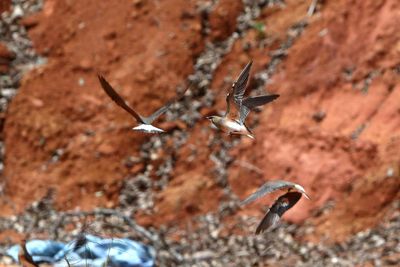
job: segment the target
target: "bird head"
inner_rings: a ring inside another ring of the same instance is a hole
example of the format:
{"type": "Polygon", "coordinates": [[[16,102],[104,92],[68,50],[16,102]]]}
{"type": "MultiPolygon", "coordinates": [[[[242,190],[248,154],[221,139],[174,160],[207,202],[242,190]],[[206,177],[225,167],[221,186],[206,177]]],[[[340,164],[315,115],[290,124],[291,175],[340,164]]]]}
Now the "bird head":
{"type": "Polygon", "coordinates": [[[205,117],[207,119],[211,121],[212,122],[216,120],[217,116],[211,115],[213,116],[209,116],[205,117]]]}
{"type": "Polygon", "coordinates": [[[301,186],[296,184],[294,187],[297,191],[301,192],[307,199],[311,199],[310,198],[305,191],[305,189],[301,186]]]}

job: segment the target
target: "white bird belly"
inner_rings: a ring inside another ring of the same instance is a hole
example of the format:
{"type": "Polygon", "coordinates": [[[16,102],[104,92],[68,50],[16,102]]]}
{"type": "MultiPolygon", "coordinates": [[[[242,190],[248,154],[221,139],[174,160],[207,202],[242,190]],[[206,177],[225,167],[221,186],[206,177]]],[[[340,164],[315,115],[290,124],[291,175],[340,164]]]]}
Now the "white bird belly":
{"type": "Polygon", "coordinates": [[[245,126],[238,123],[234,121],[226,121],[226,127],[231,130],[229,131],[234,131],[239,132],[246,131],[246,130],[245,126]]]}
{"type": "Polygon", "coordinates": [[[133,128],[132,129],[136,131],[140,131],[148,133],[161,133],[166,132],[163,130],[158,128],[153,126],[154,125],[146,124],[141,124],[133,128]]]}

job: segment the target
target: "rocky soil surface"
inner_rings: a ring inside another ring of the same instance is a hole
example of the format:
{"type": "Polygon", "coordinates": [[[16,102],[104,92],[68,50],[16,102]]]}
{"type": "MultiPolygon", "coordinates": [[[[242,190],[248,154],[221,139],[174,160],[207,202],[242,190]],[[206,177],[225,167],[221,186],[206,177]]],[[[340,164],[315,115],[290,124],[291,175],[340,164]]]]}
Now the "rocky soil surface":
{"type": "Polygon", "coordinates": [[[128,236],[155,246],[159,266],[396,266],[400,260],[400,52],[400,3],[395,0],[336,1],[294,0],[281,1],[181,0],[159,1],[97,1],[13,0],[1,4],[0,45],[0,112],[1,116],[0,239],[3,249],[23,238],[49,238],[66,241],[74,240],[81,230],[110,236],[128,236]],[[250,82],[251,93],[279,93],[281,98],[250,116],[249,123],[257,140],[227,136],[212,129],[204,116],[220,112],[225,108],[225,94],[242,68],[252,58],[254,62],[250,82]],[[312,201],[302,200],[284,216],[284,223],[260,237],[252,234],[272,197],[241,209],[237,203],[267,180],[277,178],[294,181],[303,185],[312,197],[312,201]],[[149,114],[191,82],[194,88],[156,123],[169,131],[169,135],[149,136],[131,131],[134,121],[105,96],[98,83],[95,73],[102,73],[140,113],[149,114]]]}

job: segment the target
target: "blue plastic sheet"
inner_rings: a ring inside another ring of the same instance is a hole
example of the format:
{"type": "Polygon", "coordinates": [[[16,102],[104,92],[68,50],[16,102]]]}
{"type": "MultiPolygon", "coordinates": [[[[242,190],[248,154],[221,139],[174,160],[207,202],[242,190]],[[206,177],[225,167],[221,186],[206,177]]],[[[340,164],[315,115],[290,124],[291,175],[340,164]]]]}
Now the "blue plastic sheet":
{"type": "MultiPolygon", "coordinates": [[[[134,241],[129,239],[107,238],[103,238],[91,235],[86,235],[86,240],[85,245],[75,248],[75,242],[67,244],[48,240],[35,240],[27,241],[26,246],[29,253],[35,262],[42,262],[51,263],[59,267],[64,266],[68,266],[66,259],[73,266],[95,266],[136,267],[149,267],[154,266],[154,252],[153,248],[134,241]]],[[[18,254],[20,246],[16,245],[7,250],[8,255],[18,262],[18,254]]]]}

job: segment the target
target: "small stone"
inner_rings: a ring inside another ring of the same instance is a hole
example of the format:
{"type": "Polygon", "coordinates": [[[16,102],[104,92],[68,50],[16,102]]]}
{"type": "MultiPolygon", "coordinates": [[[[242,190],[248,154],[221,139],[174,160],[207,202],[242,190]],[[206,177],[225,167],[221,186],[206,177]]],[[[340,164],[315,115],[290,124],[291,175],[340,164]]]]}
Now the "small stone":
{"type": "Polygon", "coordinates": [[[78,85],[80,86],[84,86],[85,82],[84,78],[80,77],[78,81],[78,85]]]}
{"type": "Polygon", "coordinates": [[[105,193],[101,191],[97,191],[96,193],[95,191],[95,197],[99,198],[103,196],[104,194],[105,193]]]}
{"type": "Polygon", "coordinates": [[[0,64],[0,74],[6,74],[9,70],[9,66],[4,64],[0,64]]]}
{"type": "Polygon", "coordinates": [[[394,175],[394,169],[390,167],[390,168],[387,169],[386,174],[387,177],[393,177],[394,175]]]}
{"type": "Polygon", "coordinates": [[[195,16],[194,12],[193,12],[189,10],[183,10],[181,13],[181,19],[191,19],[195,18],[195,16]]]}
{"type": "Polygon", "coordinates": [[[132,168],[136,163],[140,163],[141,161],[141,159],[137,157],[131,156],[127,157],[124,161],[124,163],[125,167],[130,168],[132,168]]]}
{"type": "Polygon", "coordinates": [[[34,107],[39,108],[44,106],[44,104],[42,100],[37,98],[31,98],[31,102],[34,107]]]}
{"type": "Polygon", "coordinates": [[[10,67],[11,61],[15,59],[16,56],[15,53],[10,50],[4,43],[0,43],[0,73],[4,74],[8,72],[10,67]]]}
{"type": "Polygon", "coordinates": [[[116,38],[117,37],[117,33],[114,31],[110,31],[108,32],[103,35],[103,38],[106,40],[112,40],[116,38]]]}
{"type": "Polygon", "coordinates": [[[98,152],[99,152],[104,155],[110,155],[114,153],[115,152],[115,148],[111,145],[107,143],[102,143],[98,148],[98,152]]]}
{"type": "Polygon", "coordinates": [[[331,260],[332,263],[335,264],[339,263],[339,259],[335,257],[332,257],[331,260]]]}
{"type": "Polygon", "coordinates": [[[130,173],[135,174],[136,174],[142,171],[143,169],[144,171],[145,165],[142,163],[136,163],[138,164],[133,164],[135,165],[130,168],[130,173]]]}
{"type": "Polygon", "coordinates": [[[39,13],[33,15],[31,15],[22,19],[20,22],[21,25],[28,29],[30,29],[38,25],[39,21],[39,13]]]}
{"type": "Polygon", "coordinates": [[[14,9],[11,16],[12,19],[16,19],[21,18],[24,14],[24,12],[20,5],[16,5],[14,8],[14,9]]]}
{"type": "Polygon", "coordinates": [[[79,63],[79,68],[84,71],[88,71],[92,69],[92,64],[90,60],[88,59],[82,59],[79,63]]]}
{"type": "Polygon", "coordinates": [[[5,256],[4,260],[3,258],[3,263],[6,265],[8,265],[13,266],[11,265],[13,262],[12,258],[11,258],[7,256],[5,256]]]}
{"type": "Polygon", "coordinates": [[[133,5],[136,7],[141,7],[143,3],[143,0],[133,0],[133,5]]]}
{"type": "Polygon", "coordinates": [[[16,57],[15,53],[10,50],[4,43],[0,43],[0,61],[1,63],[1,59],[12,60],[16,58],[16,57]]]}
{"type": "Polygon", "coordinates": [[[85,28],[86,27],[86,23],[84,22],[80,22],[78,25],[78,29],[81,30],[85,28]]]}
{"type": "Polygon", "coordinates": [[[322,111],[319,111],[317,112],[312,115],[312,119],[318,123],[322,122],[326,116],[326,113],[322,111]]]}

